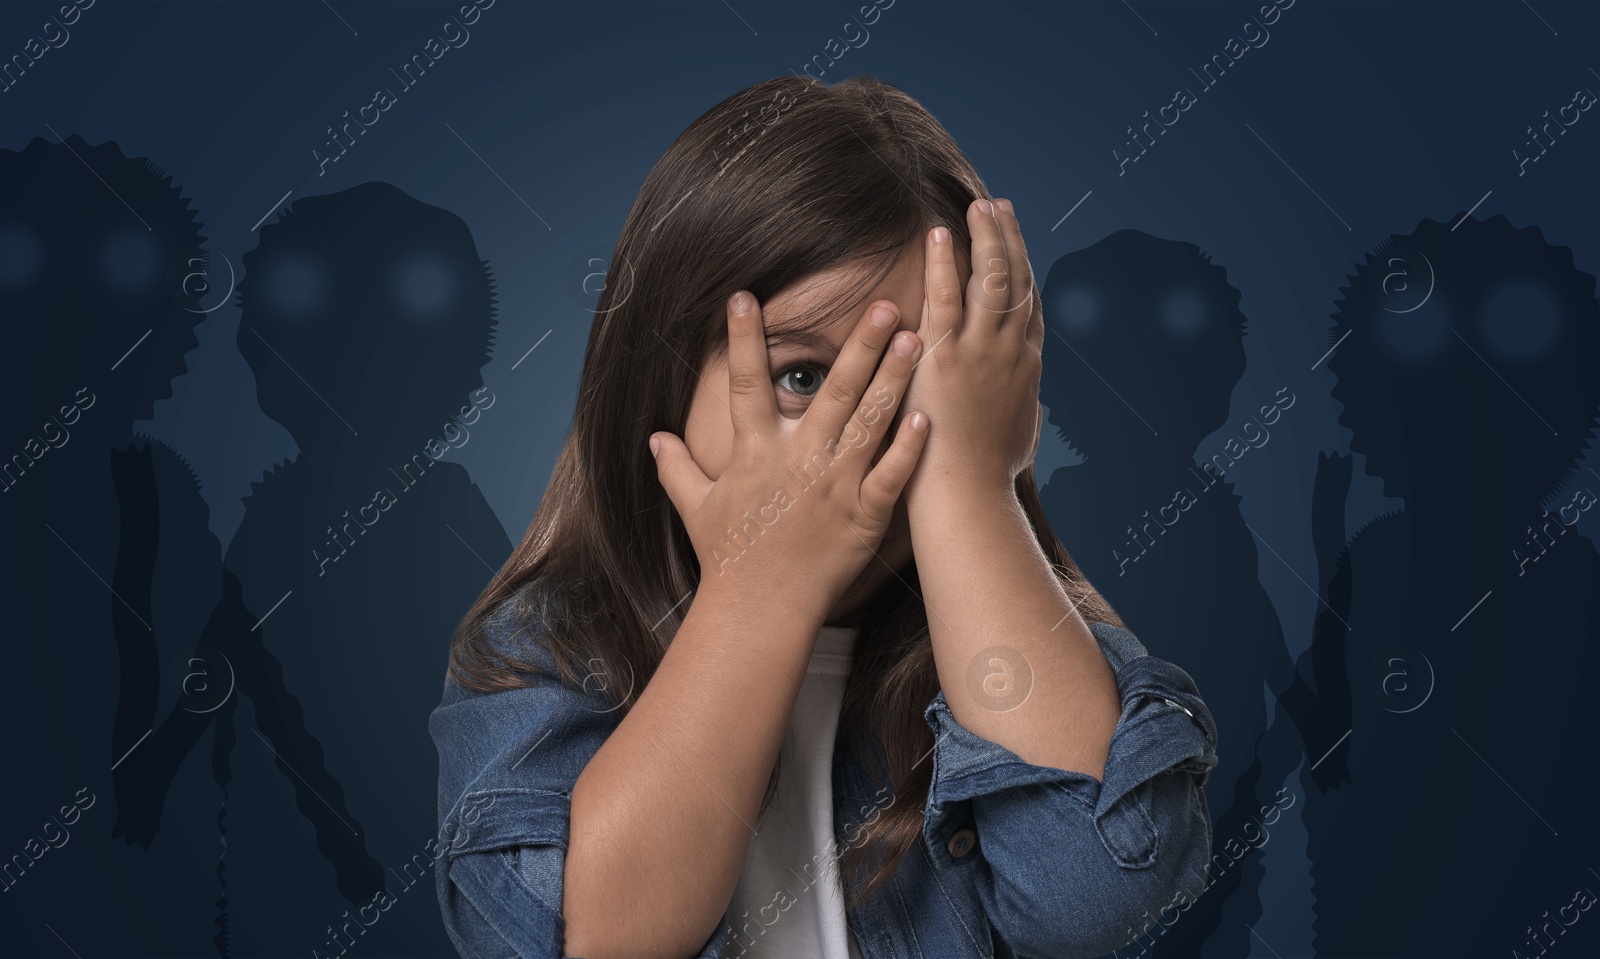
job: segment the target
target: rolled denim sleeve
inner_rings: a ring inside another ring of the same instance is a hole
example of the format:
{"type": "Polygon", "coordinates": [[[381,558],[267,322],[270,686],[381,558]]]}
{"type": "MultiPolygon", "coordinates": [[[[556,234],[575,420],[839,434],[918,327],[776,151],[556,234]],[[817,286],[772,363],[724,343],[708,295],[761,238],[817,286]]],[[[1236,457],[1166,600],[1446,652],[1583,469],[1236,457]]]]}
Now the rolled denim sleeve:
{"type": "Polygon", "coordinates": [[[1084,773],[1034,765],[957,723],[940,691],[923,713],[934,735],[933,770],[922,836],[937,871],[976,868],[979,892],[988,920],[1019,955],[1104,957],[1134,939],[1166,909],[1180,912],[1203,892],[1213,832],[1203,786],[1217,760],[1215,722],[1190,676],[1176,665],[1151,656],[1130,632],[1107,623],[1094,623],[1090,629],[1114,671],[1121,707],[1101,782],[1084,773]],[[976,857],[950,838],[965,828],[976,834],[976,857]]]}
{"type": "MultiPolygon", "coordinates": [[[[564,956],[562,907],[564,866],[568,842],[571,792],[580,773],[617,724],[618,716],[601,697],[562,683],[550,653],[528,638],[507,611],[499,611],[485,625],[497,646],[546,671],[527,675],[528,687],[486,694],[467,691],[447,678],[443,700],[428,722],[439,753],[439,828],[434,883],[445,929],[464,959],[557,959],[564,956]]],[[[698,959],[718,959],[727,945],[726,915],[698,959]]]]}

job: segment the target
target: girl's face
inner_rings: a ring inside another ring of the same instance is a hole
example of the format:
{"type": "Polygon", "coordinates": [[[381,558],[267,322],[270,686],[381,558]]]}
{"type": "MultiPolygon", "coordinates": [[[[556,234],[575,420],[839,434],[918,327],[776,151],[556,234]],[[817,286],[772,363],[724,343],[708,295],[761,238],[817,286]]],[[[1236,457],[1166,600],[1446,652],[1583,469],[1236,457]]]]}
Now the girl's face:
{"type": "MultiPolygon", "coordinates": [[[[911,244],[895,269],[865,296],[862,307],[836,317],[818,331],[824,342],[812,344],[784,342],[768,333],[769,362],[781,428],[795,430],[837,355],[867,308],[876,300],[892,301],[899,313],[898,329],[918,331],[924,304],[924,245],[921,239],[911,244]]],[[[725,352],[705,365],[692,399],[683,439],[693,459],[710,480],[718,479],[730,460],[733,434],[728,397],[728,366],[725,352]]],[[[844,619],[892,577],[899,576],[912,557],[908,517],[903,496],[896,505],[878,555],[868,565],[829,611],[828,624],[844,619]]],[[[847,268],[841,267],[807,276],[761,304],[763,324],[768,331],[780,329],[805,310],[842,294],[854,274],[847,268]]],[[[877,464],[907,410],[900,406],[871,462],[877,464]]],[[[970,275],[969,256],[957,243],[957,263],[963,286],[970,275]]],[[[924,356],[932,344],[923,343],[924,356]]]]}

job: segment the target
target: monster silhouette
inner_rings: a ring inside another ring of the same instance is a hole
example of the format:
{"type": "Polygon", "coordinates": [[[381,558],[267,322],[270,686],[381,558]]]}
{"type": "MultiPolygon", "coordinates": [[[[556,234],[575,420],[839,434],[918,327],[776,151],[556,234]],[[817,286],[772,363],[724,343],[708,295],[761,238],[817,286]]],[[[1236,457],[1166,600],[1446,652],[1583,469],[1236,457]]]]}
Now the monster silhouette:
{"type": "MultiPolygon", "coordinates": [[[[1353,705],[1349,733],[1337,750],[1351,781],[1321,797],[1307,812],[1315,898],[1315,948],[1323,955],[1600,955],[1600,923],[1576,922],[1575,889],[1598,889],[1593,873],[1600,844],[1592,693],[1600,679],[1600,558],[1589,540],[1569,529],[1600,495],[1600,478],[1575,474],[1574,462],[1593,431],[1600,394],[1600,314],[1593,276],[1575,268],[1570,249],[1549,245],[1538,227],[1514,228],[1502,214],[1482,221],[1460,214],[1445,224],[1424,218],[1409,235],[1391,235],[1357,265],[1336,306],[1328,343],[1339,345],[1328,362],[1353,449],[1405,508],[1365,524],[1331,560],[1331,602],[1341,617],[1319,616],[1319,630],[1338,640],[1353,705]],[[1576,494],[1554,496],[1576,477],[1576,494]]],[[[1342,527],[1348,458],[1322,458],[1313,523],[1326,531],[1342,527]]]]}
{"type": "MultiPolygon", "coordinates": [[[[512,548],[506,533],[463,468],[442,458],[465,443],[496,401],[480,380],[494,328],[493,284],[463,221],[383,183],[367,183],[334,195],[302,199],[263,230],[259,246],[244,256],[238,347],[255,374],[260,409],[289,429],[301,452],[252,485],[242,525],[227,550],[222,597],[200,637],[203,648],[226,656],[256,723],[235,733],[247,746],[232,753],[229,845],[233,926],[257,949],[276,954],[339,951],[358,938],[373,954],[441,955],[450,949],[433,909],[389,907],[420,881],[431,901],[429,843],[434,837],[437,770],[425,722],[439,694],[439,669],[448,652],[438,644],[512,548]],[[314,844],[334,873],[307,863],[309,882],[284,883],[279,870],[242,868],[314,844]],[[300,818],[284,817],[268,766],[293,786],[300,818]]],[[[226,716],[178,708],[167,714],[171,732],[147,753],[169,777],[209,722],[226,716]]]]}
{"type": "MultiPolygon", "coordinates": [[[[9,627],[0,648],[0,707],[7,822],[41,837],[4,864],[0,954],[23,955],[59,950],[63,940],[82,954],[125,954],[131,941],[160,954],[203,954],[220,848],[215,835],[150,851],[108,841],[123,804],[122,777],[137,763],[158,709],[176,701],[188,667],[185,644],[219,594],[220,546],[206,527],[205,506],[188,465],[166,445],[130,434],[134,421],[149,418],[198,342],[206,242],[189,201],[156,164],[70,133],[62,143],[35,137],[22,151],[0,150],[0,306],[7,344],[0,352],[0,444],[0,523],[5,544],[0,600],[9,627]],[[135,460],[143,477],[164,480],[159,508],[129,510],[123,479],[135,460]],[[153,556],[158,539],[165,547],[161,560],[134,570],[119,563],[118,553],[153,556]],[[77,923],[63,905],[94,902],[97,921],[77,923]]],[[[195,803],[181,812],[217,807],[203,775],[184,781],[195,803]]]]}
{"type": "Polygon", "coordinates": [[[1246,369],[1241,293],[1227,283],[1226,271],[1193,245],[1125,229],[1058,260],[1049,271],[1042,294],[1048,328],[1041,394],[1054,423],[1086,459],[1079,465],[1056,469],[1040,494],[1053,526],[1070,532],[1074,559],[1154,655],[1171,660],[1193,675],[1217,721],[1219,762],[1205,786],[1213,816],[1215,857],[1206,892],[1178,921],[1152,935],[1156,955],[1248,955],[1250,934],[1241,922],[1222,923],[1222,905],[1249,923],[1260,917],[1261,856],[1249,849],[1266,841],[1258,819],[1273,821],[1296,801],[1276,791],[1337,717],[1330,719],[1289,656],[1275,609],[1259,581],[1256,539],[1240,514],[1229,471],[1266,470],[1273,433],[1293,428],[1295,396],[1286,389],[1249,399],[1231,438],[1197,452],[1200,442],[1228,422],[1231,394],[1246,369]],[[1276,717],[1269,727],[1266,696],[1277,697],[1276,717]]]}

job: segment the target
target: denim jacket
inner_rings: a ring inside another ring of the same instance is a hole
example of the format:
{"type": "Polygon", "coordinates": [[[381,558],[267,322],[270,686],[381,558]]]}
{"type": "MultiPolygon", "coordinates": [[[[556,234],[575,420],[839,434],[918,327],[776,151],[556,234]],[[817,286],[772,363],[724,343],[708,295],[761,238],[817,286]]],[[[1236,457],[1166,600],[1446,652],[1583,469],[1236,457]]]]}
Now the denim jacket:
{"type": "MultiPolygon", "coordinates": [[[[921,841],[902,859],[884,891],[847,916],[865,959],[951,959],[1103,956],[1143,935],[1163,912],[1184,909],[1203,892],[1213,833],[1203,785],[1217,759],[1215,721],[1187,672],[1148,653],[1129,631],[1097,622],[1090,629],[1113,668],[1122,706],[1101,782],[1083,773],[1034,765],[957,724],[940,692],[923,711],[935,739],[921,841]]],[[[517,623],[508,602],[493,612],[484,632],[498,646],[550,670],[526,688],[479,695],[446,679],[443,700],[428,721],[439,755],[436,891],[448,935],[464,959],[562,958],[562,888],[571,790],[584,767],[618,723],[620,715],[598,696],[561,683],[552,657],[517,623]]],[[[873,789],[841,729],[833,757],[834,827],[839,850],[862,841],[863,832],[895,798],[873,789]]],[[[777,902],[754,915],[724,916],[699,959],[732,959],[783,917],[777,902]]]]}

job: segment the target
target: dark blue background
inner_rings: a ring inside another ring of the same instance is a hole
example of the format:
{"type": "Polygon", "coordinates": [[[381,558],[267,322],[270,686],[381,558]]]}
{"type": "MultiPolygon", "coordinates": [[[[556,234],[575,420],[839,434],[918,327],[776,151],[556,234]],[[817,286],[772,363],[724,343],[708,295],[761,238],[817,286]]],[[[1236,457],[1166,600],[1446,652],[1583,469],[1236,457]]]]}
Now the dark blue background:
{"type": "MultiPolygon", "coordinates": [[[[1543,112],[1570,103],[1575,89],[1600,90],[1600,4],[1299,2],[1137,162],[1117,170],[1129,126],[1172,99],[1258,8],[1244,3],[944,3],[900,0],[821,79],[869,72],[909,91],[954,134],[995,195],[1013,199],[1039,276],[1061,257],[1127,227],[1200,246],[1243,293],[1246,365],[1227,424],[1197,449],[1203,459],[1282,386],[1299,398],[1265,445],[1231,474],[1245,519],[1276,552],[1260,551],[1259,572],[1293,655],[1305,649],[1320,601],[1304,581],[1316,567],[1307,517],[1318,451],[1350,448],[1325,355],[1338,290],[1377,242],[1430,220],[1503,215],[1516,227],[1536,226],[1590,275],[1600,270],[1600,115],[1585,113],[1523,177],[1512,157],[1543,112]]],[[[449,459],[467,469],[513,542],[522,537],[570,421],[593,298],[572,284],[590,257],[606,255],[647,172],[674,136],[715,102],[758,80],[800,71],[859,9],[850,3],[497,4],[322,176],[313,157],[342,113],[365,104],[460,6],[444,2],[98,3],[0,98],[0,148],[75,135],[157,163],[192,202],[210,249],[240,272],[269,210],[379,180],[464,219],[496,282],[498,330],[483,382],[498,400],[449,459]]],[[[106,806],[86,811],[72,843],[40,860],[0,900],[8,950],[44,955],[215,955],[207,900],[204,875],[180,890],[141,848],[105,853],[115,812],[102,740],[63,735],[40,769],[5,762],[5,795],[0,855],[18,853],[41,821],[86,783],[106,806]],[[79,878],[100,870],[118,905],[79,899],[79,878]]],[[[263,413],[236,341],[240,312],[232,301],[207,314],[184,372],[137,430],[168,442],[192,464],[223,548],[239,528],[251,482],[298,450],[288,431],[263,413]]],[[[229,853],[232,952],[239,955],[310,955],[349,903],[340,897],[307,829],[272,847],[229,853]]],[[[1267,874],[1251,955],[1313,955],[1313,900],[1304,830],[1288,814],[1261,853],[1267,874]]],[[[350,950],[355,955],[436,955],[447,951],[428,876],[350,950]]],[[[63,662],[115,659],[108,592],[83,568],[38,602],[103,607],[105,635],[23,635],[7,626],[4,644],[54,644],[63,662]]],[[[217,852],[216,798],[203,775],[176,784],[164,829],[217,852]]],[[[340,638],[374,660],[406,658],[444,670],[447,635],[353,635],[340,638]]],[[[18,1],[0,6],[0,57],[16,55],[59,5],[18,1]]],[[[35,728],[6,728],[7,743],[61,729],[73,703],[13,675],[7,693],[38,697],[35,728]]],[[[293,819],[292,788],[246,731],[236,750],[262,771],[238,774],[293,819]]],[[[1582,883],[1599,889],[1600,850],[1551,863],[1551,909],[1582,883]]],[[[1384,495],[1357,455],[1347,531],[1403,504],[1384,495]]],[[[403,561],[482,574],[506,557],[430,548],[403,561]]],[[[398,764],[433,765],[414,729],[364,745],[398,764]]],[[[1037,461],[1040,484],[1080,459],[1057,429],[1046,429],[1037,461]]],[[[1572,480],[1545,504],[1568,503],[1577,488],[1600,491],[1600,455],[1589,445],[1572,480]]],[[[1462,475],[1493,465],[1495,449],[1452,450],[1462,475]]],[[[11,421],[41,419],[62,398],[41,395],[33,407],[0,412],[11,421]]],[[[8,554],[28,522],[7,504],[1,513],[8,554]]],[[[389,822],[420,852],[432,821],[389,822]]],[[[1484,947],[1503,955],[1528,937],[1508,927],[1484,947]]],[[[1461,766],[1479,790],[1503,788],[1479,766],[1461,766]]],[[[1536,420],[1508,391],[1504,416],[1536,420]]],[[[1578,528],[1593,541],[1600,514],[1588,512],[1578,528]]],[[[91,686],[72,695],[103,700],[115,691],[91,686]]],[[[1071,528],[1056,529],[1070,550],[1081,550],[1071,528]]],[[[356,732],[320,728],[323,741],[356,732]]]]}

